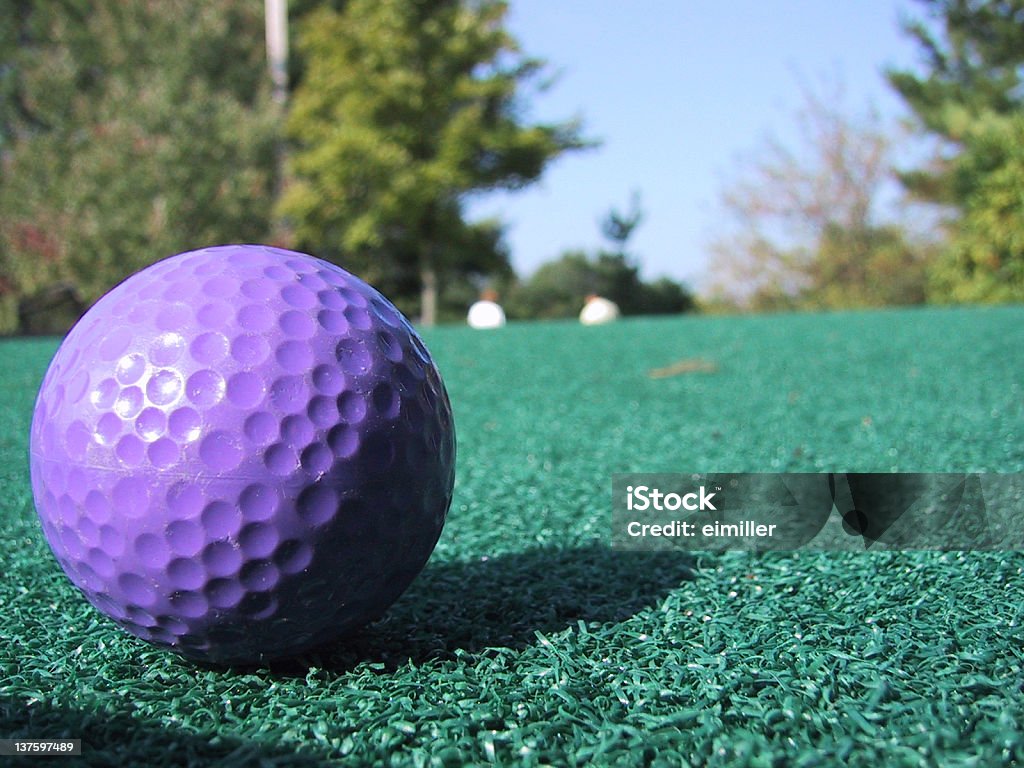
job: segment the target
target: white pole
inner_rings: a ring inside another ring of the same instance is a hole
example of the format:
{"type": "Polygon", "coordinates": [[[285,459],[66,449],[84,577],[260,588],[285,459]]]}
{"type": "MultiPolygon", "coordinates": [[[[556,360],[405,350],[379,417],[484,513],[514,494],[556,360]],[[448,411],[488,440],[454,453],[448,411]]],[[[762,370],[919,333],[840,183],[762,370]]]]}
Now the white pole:
{"type": "Polygon", "coordinates": [[[287,73],[288,50],[287,11],[287,0],[265,0],[265,18],[266,40],[269,69],[273,88],[273,99],[279,104],[284,104],[287,97],[288,78],[287,73]]]}
{"type": "MultiPolygon", "coordinates": [[[[272,87],[272,100],[276,104],[279,120],[284,117],[288,92],[288,33],[287,0],[265,0],[265,29],[268,64],[272,87]]],[[[286,185],[286,143],[283,135],[280,131],[275,146],[275,171],[274,190],[275,198],[279,198],[286,185]]],[[[276,220],[273,226],[272,236],[273,244],[288,247],[291,243],[292,238],[290,226],[286,220],[276,220]]]]}

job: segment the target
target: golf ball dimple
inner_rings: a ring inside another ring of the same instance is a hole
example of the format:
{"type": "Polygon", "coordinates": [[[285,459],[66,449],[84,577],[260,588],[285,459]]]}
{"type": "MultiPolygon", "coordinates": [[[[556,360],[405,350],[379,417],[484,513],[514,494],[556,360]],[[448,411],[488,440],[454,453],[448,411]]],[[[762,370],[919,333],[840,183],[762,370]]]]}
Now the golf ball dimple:
{"type": "Polygon", "coordinates": [[[43,531],[60,565],[93,605],[134,634],[187,655],[213,661],[247,663],[291,655],[337,637],[380,615],[405,589],[425,564],[442,530],[453,488],[455,441],[450,405],[437,368],[409,322],[377,291],[337,266],[303,254],[260,246],[222,246],[177,255],[135,274],[99,300],[67,335],[43,380],[33,417],[30,460],[33,492],[43,531]]]}

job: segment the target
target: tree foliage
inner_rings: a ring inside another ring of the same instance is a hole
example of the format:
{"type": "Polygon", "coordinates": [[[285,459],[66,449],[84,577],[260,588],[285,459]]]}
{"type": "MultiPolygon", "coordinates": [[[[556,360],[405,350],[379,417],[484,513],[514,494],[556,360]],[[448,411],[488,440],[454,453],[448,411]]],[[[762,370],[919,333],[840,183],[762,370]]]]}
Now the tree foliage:
{"type": "Polygon", "coordinates": [[[962,214],[953,226],[954,236],[932,272],[931,297],[938,302],[977,303],[1024,302],[1024,114],[1000,117],[990,113],[977,121],[965,132],[962,152],[951,165],[952,188],[962,202],[962,214]]]}
{"type": "Polygon", "coordinates": [[[901,70],[888,72],[890,82],[911,109],[923,134],[936,138],[936,151],[924,167],[901,174],[907,188],[921,199],[945,206],[953,213],[948,223],[948,244],[932,272],[931,299],[938,301],[971,302],[1024,301],[1024,106],[1024,0],[981,3],[968,0],[923,0],[927,18],[907,22],[906,28],[923,54],[924,72],[901,70]]]}
{"type": "Polygon", "coordinates": [[[118,280],[153,261],[185,249],[226,241],[259,241],[266,235],[272,204],[275,129],[266,89],[262,8],[248,0],[168,0],[158,3],[134,0],[95,4],[79,0],[40,1],[6,0],[13,21],[0,42],[0,81],[6,98],[0,119],[2,164],[0,179],[0,289],[8,299],[64,279],[77,286],[86,300],[92,300],[118,280]]]}
{"type": "Polygon", "coordinates": [[[592,256],[581,250],[568,251],[556,260],[543,265],[526,281],[516,286],[510,293],[507,309],[510,316],[517,319],[547,319],[577,317],[587,295],[596,294],[614,301],[624,315],[644,315],[673,314],[694,310],[694,298],[686,287],[664,276],[651,283],[643,282],[635,258],[629,253],[628,242],[643,219],[639,196],[634,194],[629,211],[623,212],[612,208],[601,221],[601,231],[611,244],[611,249],[602,249],[592,256]]]}
{"type": "Polygon", "coordinates": [[[597,293],[601,281],[595,266],[584,251],[574,250],[565,252],[557,259],[543,264],[526,280],[513,286],[509,293],[505,306],[508,316],[513,319],[557,319],[575,317],[583,306],[583,298],[590,293],[597,293]]]}
{"type": "Polygon", "coordinates": [[[1008,116],[1019,113],[1024,103],[1022,76],[1024,72],[1024,0],[1001,0],[997,2],[978,2],[974,0],[919,0],[927,16],[906,21],[903,28],[918,45],[922,55],[924,71],[890,69],[887,74],[889,81],[910,108],[924,131],[941,141],[928,167],[904,174],[903,178],[910,189],[924,199],[959,206],[964,203],[964,188],[955,184],[953,162],[973,122],[987,115],[1008,116]]]}
{"type": "Polygon", "coordinates": [[[923,248],[912,245],[902,225],[886,210],[885,195],[892,185],[891,168],[892,137],[872,110],[856,116],[844,113],[841,89],[826,98],[805,89],[803,105],[796,114],[797,150],[771,136],[741,167],[740,173],[723,188],[721,202],[727,223],[722,232],[711,244],[713,278],[711,286],[712,300],[755,310],[861,307],[919,303],[924,299],[925,271],[923,248]]]}
{"type": "Polygon", "coordinates": [[[331,256],[379,283],[395,275],[409,275],[420,289],[422,319],[429,324],[435,317],[437,288],[451,278],[469,244],[484,248],[474,260],[490,271],[507,270],[504,254],[490,237],[494,224],[473,224],[464,220],[463,203],[468,193],[522,187],[537,179],[552,158],[584,145],[576,123],[530,124],[521,115],[520,92],[541,72],[542,62],[523,56],[503,26],[506,4],[489,0],[350,0],[341,11],[326,7],[310,13],[304,22],[298,48],[306,63],[302,82],[296,87],[288,128],[294,142],[292,178],[279,209],[293,224],[298,243],[331,256]]]}

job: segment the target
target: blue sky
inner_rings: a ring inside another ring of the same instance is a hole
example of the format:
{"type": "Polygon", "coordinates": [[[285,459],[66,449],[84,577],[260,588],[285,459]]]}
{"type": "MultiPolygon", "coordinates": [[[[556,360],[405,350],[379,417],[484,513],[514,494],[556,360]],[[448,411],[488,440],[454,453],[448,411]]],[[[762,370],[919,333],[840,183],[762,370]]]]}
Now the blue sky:
{"type": "Polygon", "coordinates": [[[597,248],[601,243],[599,220],[612,205],[626,210],[633,190],[639,191],[646,217],[631,243],[647,279],[665,275],[699,286],[710,268],[705,247],[721,217],[716,203],[725,178],[735,173],[739,156],[755,149],[769,131],[786,141],[794,128],[793,111],[800,105],[800,83],[838,75],[845,84],[849,106],[855,110],[871,103],[889,118],[906,114],[881,74],[887,65],[910,66],[918,62],[917,50],[898,25],[902,16],[919,15],[920,6],[908,0],[860,0],[851,3],[822,0],[652,0],[597,2],[582,0],[511,0],[508,26],[527,54],[545,59],[558,77],[552,89],[529,100],[531,119],[546,120],[581,117],[587,136],[603,141],[598,149],[567,155],[555,162],[536,185],[516,193],[491,195],[471,205],[471,216],[497,215],[506,222],[513,266],[523,276],[568,248],[597,248]]]}

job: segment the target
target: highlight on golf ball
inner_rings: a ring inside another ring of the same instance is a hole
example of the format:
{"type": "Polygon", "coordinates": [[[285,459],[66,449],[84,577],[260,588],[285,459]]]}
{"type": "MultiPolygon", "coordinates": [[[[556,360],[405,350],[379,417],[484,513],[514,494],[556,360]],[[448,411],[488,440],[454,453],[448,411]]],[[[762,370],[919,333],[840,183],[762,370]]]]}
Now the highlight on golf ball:
{"type": "Polygon", "coordinates": [[[292,655],[338,637],[379,616],[404,592],[426,563],[442,531],[453,489],[456,439],[446,387],[423,342],[404,316],[375,289],[337,266],[304,254],[262,246],[234,245],[196,250],[163,260],[131,276],[99,300],[67,335],[44,377],[33,415],[30,462],[33,493],[43,531],[61,567],[95,607],[137,636],[195,658],[225,663],[248,663],[292,655]]]}

